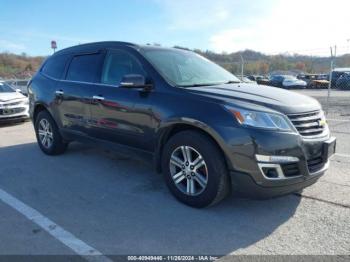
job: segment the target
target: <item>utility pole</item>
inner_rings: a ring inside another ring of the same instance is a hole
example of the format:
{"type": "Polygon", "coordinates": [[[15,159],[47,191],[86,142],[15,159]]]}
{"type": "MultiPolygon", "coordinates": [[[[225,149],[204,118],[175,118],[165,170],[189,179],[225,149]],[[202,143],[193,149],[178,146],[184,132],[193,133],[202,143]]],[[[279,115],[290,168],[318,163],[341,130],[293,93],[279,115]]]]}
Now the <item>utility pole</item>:
{"type": "Polygon", "coordinates": [[[240,54],[239,53],[241,60],[241,79],[243,82],[244,68],[244,60],[242,55],[240,54]]]}
{"type": "Polygon", "coordinates": [[[331,59],[330,74],[329,79],[328,92],[327,96],[326,111],[326,115],[328,115],[329,109],[329,103],[330,93],[332,85],[332,78],[334,66],[334,60],[336,56],[337,47],[336,44],[333,48],[331,45],[330,49],[331,53],[331,59]]]}

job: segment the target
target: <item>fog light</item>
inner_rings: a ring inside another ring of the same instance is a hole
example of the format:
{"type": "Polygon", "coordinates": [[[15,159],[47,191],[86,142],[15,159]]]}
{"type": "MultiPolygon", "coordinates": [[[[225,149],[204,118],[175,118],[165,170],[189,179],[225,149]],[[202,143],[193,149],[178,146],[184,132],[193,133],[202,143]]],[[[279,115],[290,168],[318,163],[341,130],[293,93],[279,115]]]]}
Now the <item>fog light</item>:
{"type": "Polygon", "coordinates": [[[278,173],[276,169],[274,168],[269,168],[263,167],[262,170],[264,173],[266,177],[271,178],[278,178],[278,173]]]}
{"type": "Polygon", "coordinates": [[[267,179],[285,179],[285,177],[284,175],[281,167],[280,164],[272,163],[258,163],[258,166],[263,176],[267,179]]]}

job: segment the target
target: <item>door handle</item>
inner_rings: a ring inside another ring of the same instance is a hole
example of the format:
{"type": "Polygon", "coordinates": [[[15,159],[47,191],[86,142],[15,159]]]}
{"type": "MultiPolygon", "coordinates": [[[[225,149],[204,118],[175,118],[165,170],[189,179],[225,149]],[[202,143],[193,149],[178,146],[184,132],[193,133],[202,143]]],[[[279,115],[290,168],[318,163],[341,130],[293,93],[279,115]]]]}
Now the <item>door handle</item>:
{"type": "Polygon", "coordinates": [[[60,96],[64,95],[64,92],[61,90],[57,90],[56,89],[55,94],[60,96]]]}
{"type": "Polygon", "coordinates": [[[104,100],[104,97],[96,95],[97,96],[93,96],[93,100],[102,101],[104,100]]]}

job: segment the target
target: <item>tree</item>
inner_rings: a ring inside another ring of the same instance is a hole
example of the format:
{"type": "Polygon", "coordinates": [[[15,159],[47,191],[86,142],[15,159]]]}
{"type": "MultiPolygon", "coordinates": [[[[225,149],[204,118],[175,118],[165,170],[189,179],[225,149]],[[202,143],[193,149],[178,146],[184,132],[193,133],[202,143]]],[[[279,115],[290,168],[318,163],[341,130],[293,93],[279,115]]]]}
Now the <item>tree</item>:
{"type": "Polygon", "coordinates": [[[301,71],[305,71],[306,67],[305,63],[301,62],[297,62],[295,66],[296,69],[301,71]]]}
{"type": "Polygon", "coordinates": [[[259,65],[259,74],[263,74],[265,75],[269,73],[269,64],[265,62],[260,62],[259,65]]]}
{"type": "Polygon", "coordinates": [[[25,71],[33,71],[33,68],[31,63],[30,63],[25,67],[25,71]]]}

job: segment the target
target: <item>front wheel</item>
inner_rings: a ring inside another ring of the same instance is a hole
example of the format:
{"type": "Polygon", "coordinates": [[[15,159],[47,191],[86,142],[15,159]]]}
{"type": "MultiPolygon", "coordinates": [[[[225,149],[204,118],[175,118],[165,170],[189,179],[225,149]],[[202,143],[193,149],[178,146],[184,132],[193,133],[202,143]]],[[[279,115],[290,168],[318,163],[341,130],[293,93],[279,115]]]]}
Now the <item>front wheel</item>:
{"type": "Polygon", "coordinates": [[[36,118],[35,125],[35,131],[38,144],[40,148],[45,154],[52,155],[56,155],[61,154],[65,151],[67,147],[67,143],[63,139],[55,122],[51,116],[47,111],[41,111],[36,118]]]}
{"type": "Polygon", "coordinates": [[[229,177],[223,155],[216,144],[207,136],[199,132],[193,131],[183,131],[171,137],[164,147],[162,158],[162,169],[167,186],[176,198],[180,201],[188,205],[195,207],[204,207],[218,203],[229,193],[230,189],[229,177]]]}

